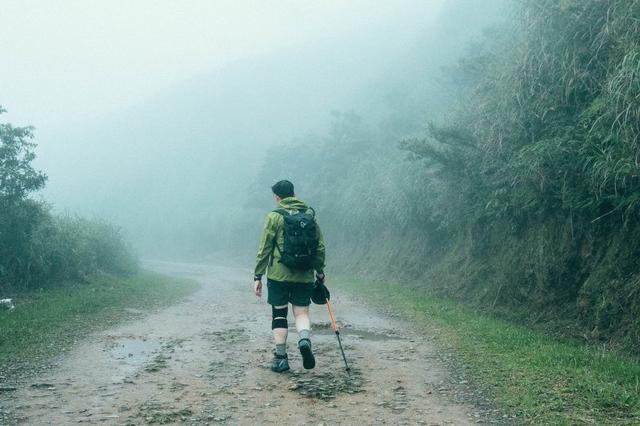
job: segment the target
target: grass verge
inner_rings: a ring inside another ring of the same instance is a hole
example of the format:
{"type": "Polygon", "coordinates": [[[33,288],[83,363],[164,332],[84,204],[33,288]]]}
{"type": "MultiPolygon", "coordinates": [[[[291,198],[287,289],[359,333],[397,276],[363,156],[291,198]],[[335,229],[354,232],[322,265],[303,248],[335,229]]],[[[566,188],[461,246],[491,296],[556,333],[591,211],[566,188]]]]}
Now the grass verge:
{"type": "Polygon", "coordinates": [[[386,282],[374,282],[340,278],[337,286],[362,297],[378,306],[398,312],[430,333],[434,334],[438,342],[456,353],[458,362],[474,382],[488,391],[497,406],[518,419],[517,423],[565,425],[582,424],[640,424],[640,363],[635,359],[578,343],[561,340],[530,329],[493,318],[461,304],[430,295],[427,290],[408,287],[386,282]]]}
{"type": "Polygon", "coordinates": [[[170,304],[194,292],[199,286],[196,282],[169,277],[154,273],[143,271],[131,277],[120,277],[104,274],[94,276],[89,282],[80,284],[71,284],[61,287],[19,294],[15,300],[16,308],[12,311],[0,311],[0,378],[65,351],[87,332],[114,324],[133,315],[131,309],[146,309],[170,304]]]}

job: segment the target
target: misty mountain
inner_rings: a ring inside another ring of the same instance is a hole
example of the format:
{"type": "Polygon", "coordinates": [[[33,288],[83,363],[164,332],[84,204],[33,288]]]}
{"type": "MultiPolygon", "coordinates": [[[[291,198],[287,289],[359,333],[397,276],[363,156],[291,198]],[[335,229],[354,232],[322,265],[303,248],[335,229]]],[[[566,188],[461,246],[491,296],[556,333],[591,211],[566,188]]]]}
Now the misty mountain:
{"type": "Polygon", "coordinates": [[[356,96],[379,78],[404,52],[403,47],[380,33],[349,41],[335,40],[321,45],[245,60],[206,75],[202,75],[92,126],[71,126],[67,134],[56,135],[65,144],[65,150],[52,151],[45,140],[41,142],[42,164],[51,178],[46,196],[63,209],[106,218],[122,225],[134,241],[151,241],[154,248],[163,238],[171,245],[186,241],[215,239],[215,222],[235,209],[242,208],[242,193],[255,173],[266,147],[290,141],[294,136],[321,130],[326,126],[331,111],[353,107],[356,96]]]}
{"type": "MultiPolygon", "coordinates": [[[[122,226],[131,240],[144,252],[174,251],[177,246],[187,246],[194,251],[210,250],[212,246],[223,247],[229,242],[230,220],[246,206],[246,192],[260,170],[270,164],[263,164],[267,148],[304,140],[306,135],[326,133],[331,125],[332,111],[354,111],[384,129],[392,139],[418,132],[436,110],[440,115],[452,98],[442,70],[494,18],[498,3],[492,3],[479,15],[477,5],[464,1],[443,8],[440,21],[428,16],[413,19],[411,23],[393,22],[374,31],[369,29],[347,39],[329,38],[315,44],[273,54],[246,59],[188,80],[139,104],[92,124],[76,123],[71,116],[65,133],[45,134],[39,140],[39,163],[50,177],[45,196],[60,210],[104,218],[122,226]]],[[[267,193],[270,183],[264,182],[264,189],[267,193]]]]}

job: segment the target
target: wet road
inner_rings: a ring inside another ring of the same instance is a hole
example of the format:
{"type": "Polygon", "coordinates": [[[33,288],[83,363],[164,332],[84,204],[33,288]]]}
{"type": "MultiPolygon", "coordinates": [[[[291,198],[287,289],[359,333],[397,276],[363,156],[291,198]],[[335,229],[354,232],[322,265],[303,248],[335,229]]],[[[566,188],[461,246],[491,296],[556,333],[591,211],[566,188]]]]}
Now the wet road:
{"type": "Polygon", "coordinates": [[[449,389],[450,378],[428,336],[422,335],[408,323],[377,312],[336,291],[332,293],[334,308],[342,329],[343,345],[354,370],[350,378],[346,373],[324,306],[312,306],[314,352],[317,360],[316,369],[304,371],[296,347],[297,338],[290,313],[289,357],[292,371],[282,374],[272,373],[269,368],[272,352],[270,333],[270,310],[264,299],[258,299],[252,294],[251,271],[232,267],[166,262],[147,262],[147,267],[166,274],[195,279],[203,284],[202,289],[187,300],[112,329],[97,332],[78,345],[51,370],[20,385],[16,391],[0,394],[0,400],[7,424],[52,425],[83,424],[133,425],[144,424],[421,424],[434,425],[475,423],[473,406],[454,402],[449,389]]]}

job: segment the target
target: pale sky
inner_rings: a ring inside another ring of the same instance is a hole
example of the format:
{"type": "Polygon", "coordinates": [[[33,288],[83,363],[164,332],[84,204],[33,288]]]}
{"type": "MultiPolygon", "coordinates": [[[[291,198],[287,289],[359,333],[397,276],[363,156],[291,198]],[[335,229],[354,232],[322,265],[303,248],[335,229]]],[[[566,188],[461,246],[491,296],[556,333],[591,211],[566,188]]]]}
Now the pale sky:
{"type": "Polygon", "coordinates": [[[0,0],[0,105],[10,111],[0,119],[18,125],[34,124],[38,129],[63,126],[66,117],[90,121],[121,108],[137,103],[180,82],[244,58],[265,54],[333,38],[348,37],[362,31],[374,31],[393,21],[424,21],[424,14],[437,15],[442,0],[388,1],[384,0],[262,1],[219,1],[116,0],[100,1],[78,0],[0,0]]]}

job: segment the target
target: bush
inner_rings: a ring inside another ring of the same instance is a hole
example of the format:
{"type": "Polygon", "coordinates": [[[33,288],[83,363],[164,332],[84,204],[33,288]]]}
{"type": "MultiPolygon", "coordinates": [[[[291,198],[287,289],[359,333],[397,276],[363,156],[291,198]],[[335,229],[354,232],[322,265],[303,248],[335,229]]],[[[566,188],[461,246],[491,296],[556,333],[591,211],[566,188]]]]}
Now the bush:
{"type": "MultiPolygon", "coordinates": [[[[32,128],[28,127],[14,127],[9,124],[0,124],[0,291],[5,292],[29,289],[60,284],[67,280],[84,281],[90,275],[98,271],[120,274],[129,274],[136,270],[136,260],[118,229],[107,223],[65,216],[54,216],[47,205],[28,198],[29,194],[42,188],[46,181],[46,176],[33,168],[31,164],[35,157],[32,128]]],[[[0,114],[5,110],[0,107],[0,114]]]]}
{"type": "MultiPolygon", "coordinates": [[[[133,273],[137,266],[135,258],[118,229],[107,223],[66,216],[54,216],[49,212],[47,207],[32,201],[24,201],[15,211],[21,213],[10,222],[19,226],[8,229],[14,236],[9,240],[3,239],[0,243],[0,250],[7,254],[0,259],[0,284],[3,291],[21,290],[58,285],[68,280],[79,281],[86,281],[90,275],[100,271],[124,275],[133,273]]],[[[6,220],[8,216],[3,214],[5,221],[0,225],[7,235],[6,220]]]]}

